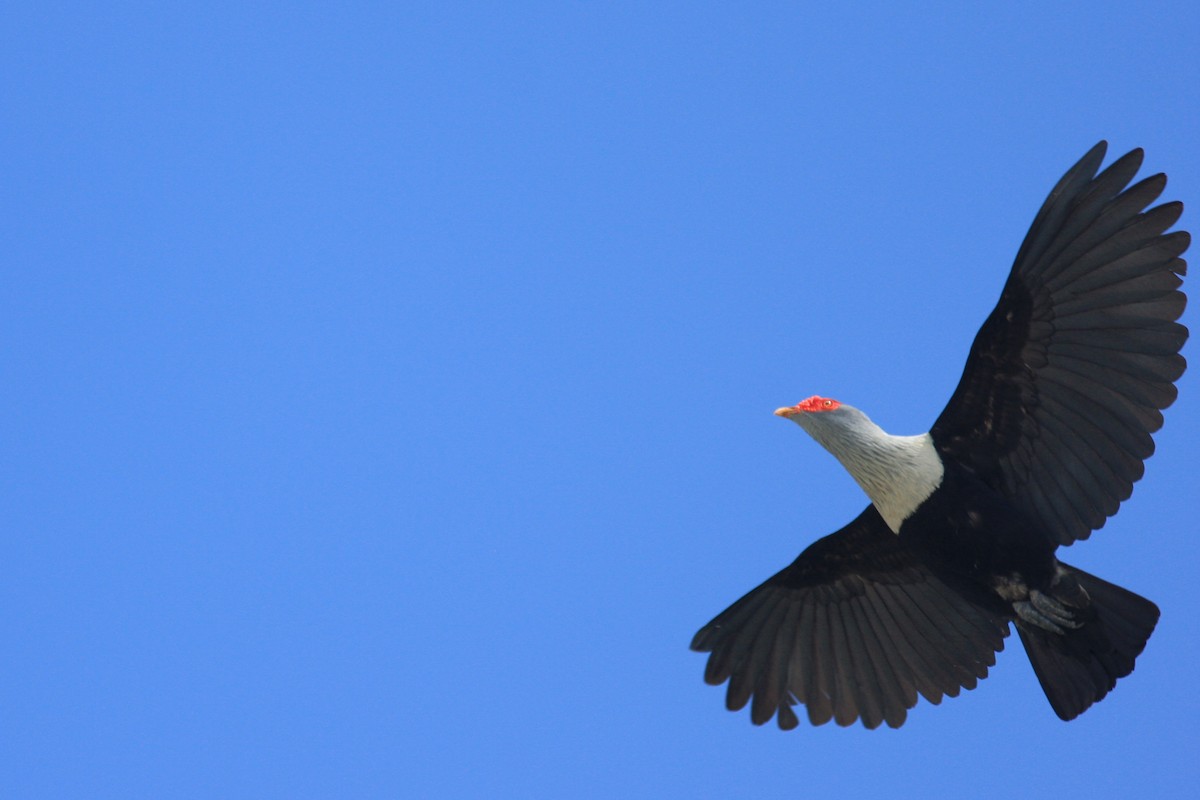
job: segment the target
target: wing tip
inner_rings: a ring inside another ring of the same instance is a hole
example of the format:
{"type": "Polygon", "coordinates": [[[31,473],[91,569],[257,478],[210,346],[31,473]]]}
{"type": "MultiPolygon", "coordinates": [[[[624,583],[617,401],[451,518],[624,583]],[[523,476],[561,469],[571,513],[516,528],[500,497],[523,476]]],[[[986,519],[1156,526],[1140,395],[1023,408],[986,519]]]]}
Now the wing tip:
{"type": "Polygon", "coordinates": [[[1093,145],[1067,174],[1071,175],[1081,172],[1086,172],[1091,175],[1096,174],[1106,155],[1108,147],[1108,143],[1106,139],[1102,139],[1093,145]]]}

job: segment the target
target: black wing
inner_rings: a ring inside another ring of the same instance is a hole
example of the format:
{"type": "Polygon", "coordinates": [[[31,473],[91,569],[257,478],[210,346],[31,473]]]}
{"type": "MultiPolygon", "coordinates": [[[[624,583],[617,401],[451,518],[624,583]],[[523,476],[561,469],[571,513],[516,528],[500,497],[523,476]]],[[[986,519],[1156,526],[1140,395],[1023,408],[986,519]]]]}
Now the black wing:
{"type": "Polygon", "coordinates": [[[736,711],[751,701],[751,720],[761,725],[777,714],[779,728],[792,729],[799,723],[792,706],[798,702],[806,705],[810,722],[819,725],[833,719],[845,727],[860,718],[868,729],[886,721],[890,727],[900,727],[919,693],[935,704],[984,678],[1008,632],[1008,618],[968,600],[935,577],[901,545],[872,505],[844,528],[812,544],[790,565],[729,607],[696,634],[690,646],[695,650],[710,653],[704,679],[713,686],[729,680],[726,705],[736,711]]]}
{"type": "Polygon", "coordinates": [[[975,337],[959,386],[930,432],[941,454],[959,461],[1041,523],[1060,545],[1086,538],[1116,512],[1143,473],[1143,460],[1155,450],[1151,434],[1163,425],[1161,412],[1176,399],[1175,381],[1186,368],[1180,351],[1189,331],[1176,322],[1185,307],[1185,296],[1178,289],[1187,264],[1179,257],[1191,243],[1188,232],[1163,233],[1180,217],[1183,205],[1175,201],[1145,210],[1161,194],[1167,179],[1160,173],[1126,188],[1142,163],[1142,150],[1133,150],[1096,175],[1107,147],[1103,141],[1086,154],[1058,183],[1037,215],[1021,247],[998,304],[975,337]]]}

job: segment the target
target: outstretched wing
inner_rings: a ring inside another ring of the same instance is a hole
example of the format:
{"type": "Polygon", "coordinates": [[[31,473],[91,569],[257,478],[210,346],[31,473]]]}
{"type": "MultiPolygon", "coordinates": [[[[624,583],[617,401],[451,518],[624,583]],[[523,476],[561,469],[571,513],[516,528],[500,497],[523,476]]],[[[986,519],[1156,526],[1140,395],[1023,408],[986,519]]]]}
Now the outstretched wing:
{"type": "Polygon", "coordinates": [[[984,678],[1008,632],[1008,618],[969,601],[935,577],[903,547],[872,505],[846,527],[810,545],[793,563],[736,602],[695,634],[691,649],[710,653],[704,680],[715,686],[729,679],[726,705],[736,711],[751,701],[751,721],[761,725],[777,714],[780,729],[794,728],[799,722],[792,705],[804,703],[811,723],[819,725],[833,719],[845,727],[860,718],[868,729],[883,723],[899,728],[920,694],[935,704],[984,678]]]}
{"type": "Polygon", "coordinates": [[[1060,545],[1086,538],[1116,512],[1143,473],[1143,460],[1155,450],[1151,434],[1163,425],[1161,412],[1176,399],[1175,381],[1186,368],[1180,352],[1188,330],[1176,322],[1185,307],[1185,296],[1178,289],[1187,264],[1179,257],[1191,242],[1187,232],[1163,233],[1179,219],[1183,205],[1175,201],[1145,210],[1162,192],[1167,179],[1160,173],[1126,188],[1142,164],[1142,150],[1133,150],[1096,175],[1107,146],[1101,141],[1065,174],[1039,211],[1021,247],[999,302],[974,339],[960,383],[930,433],[941,454],[965,465],[1042,524],[1060,545]]]}

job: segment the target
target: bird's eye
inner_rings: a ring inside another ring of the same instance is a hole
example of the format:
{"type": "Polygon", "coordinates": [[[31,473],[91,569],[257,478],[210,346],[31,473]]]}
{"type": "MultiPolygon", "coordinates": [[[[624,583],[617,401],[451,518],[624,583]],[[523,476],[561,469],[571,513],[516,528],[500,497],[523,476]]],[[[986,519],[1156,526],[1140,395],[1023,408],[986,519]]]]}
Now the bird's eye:
{"type": "Polygon", "coordinates": [[[832,406],[832,401],[828,399],[827,399],[823,401],[823,406],[827,408],[833,407],[832,406]]]}

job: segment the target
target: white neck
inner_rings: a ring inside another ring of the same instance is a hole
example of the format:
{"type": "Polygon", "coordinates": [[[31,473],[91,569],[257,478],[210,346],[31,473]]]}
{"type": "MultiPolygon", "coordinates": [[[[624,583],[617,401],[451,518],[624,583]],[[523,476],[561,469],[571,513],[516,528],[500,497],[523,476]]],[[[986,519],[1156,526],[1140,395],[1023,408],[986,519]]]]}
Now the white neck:
{"type": "Polygon", "coordinates": [[[944,473],[943,464],[928,433],[909,437],[889,435],[857,409],[843,405],[835,411],[803,414],[794,420],[838,459],[864,491],[892,531],[898,533],[901,525],[941,484],[944,473]]]}

